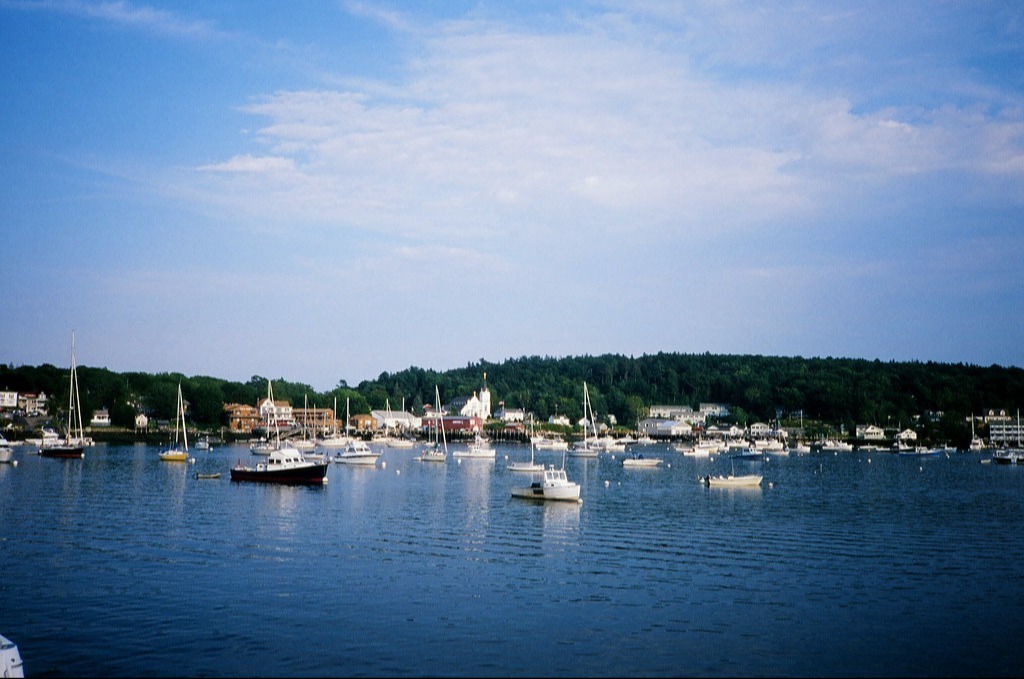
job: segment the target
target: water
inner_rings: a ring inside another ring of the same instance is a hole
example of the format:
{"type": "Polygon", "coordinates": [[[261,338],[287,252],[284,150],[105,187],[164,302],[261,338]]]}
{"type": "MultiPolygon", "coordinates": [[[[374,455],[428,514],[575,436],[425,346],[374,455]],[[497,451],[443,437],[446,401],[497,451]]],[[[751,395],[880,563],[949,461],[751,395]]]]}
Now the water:
{"type": "MultiPolygon", "coordinates": [[[[527,483],[531,475],[506,471],[507,459],[529,459],[526,446],[497,443],[497,460],[420,464],[417,450],[386,449],[375,469],[332,465],[326,487],[292,487],[230,482],[228,468],[250,454],[242,445],[195,452],[196,465],[161,462],[154,447],[98,445],[81,461],[41,458],[23,448],[14,453],[19,466],[0,465],[0,631],[18,644],[28,676],[808,676],[1024,676],[1024,652],[1018,638],[1024,622],[1024,467],[981,464],[977,453],[918,460],[877,452],[774,457],[735,465],[763,469],[764,485],[757,489],[705,488],[696,476],[731,471],[728,458],[694,459],[660,446],[646,450],[666,459],[661,469],[624,469],[613,457],[565,460],[570,478],[582,484],[583,505],[545,504],[510,498],[510,487],[527,483]],[[196,472],[223,471],[218,480],[194,479],[196,472]]],[[[561,453],[538,451],[538,461],[561,463],[561,453]]]]}

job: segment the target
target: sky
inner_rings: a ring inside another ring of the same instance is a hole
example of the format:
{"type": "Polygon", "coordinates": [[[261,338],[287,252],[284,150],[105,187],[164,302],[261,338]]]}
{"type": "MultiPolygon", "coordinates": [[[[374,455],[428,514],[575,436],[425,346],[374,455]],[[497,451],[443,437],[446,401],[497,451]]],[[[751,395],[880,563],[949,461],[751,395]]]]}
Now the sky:
{"type": "Polygon", "coordinates": [[[1024,4],[1012,1],[703,2],[699,0],[465,2],[219,1],[203,3],[0,0],[0,362],[11,365],[69,365],[73,333],[76,364],[122,372],[176,372],[245,382],[255,375],[304,383],[322,391],[414,367],[441,371],[528,356],[682,353],[745,354],[1024,366],[1024,4]]]}

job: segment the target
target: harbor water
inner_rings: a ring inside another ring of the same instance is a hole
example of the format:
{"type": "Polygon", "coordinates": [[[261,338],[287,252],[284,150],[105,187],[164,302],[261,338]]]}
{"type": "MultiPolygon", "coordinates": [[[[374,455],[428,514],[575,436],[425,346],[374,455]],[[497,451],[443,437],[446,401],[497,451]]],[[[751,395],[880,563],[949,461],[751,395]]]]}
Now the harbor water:
{"type": "MultiPolygon", "coordinates": [[[[374,468],[332,464],[322,488],[231,482],[230,466],[253,461],[247,446],[226,446],[193,452],[194,464],[161,462],[157,447],[97,444],[80,460],[42,458],[23,446],[13,453],[18,465],[0,464],[0,632],[18,645],[27,677],[498,676],[624,676],[975,677],[1024,675],[1024,648],[1018,641],[1024,618],[1024,466],[985,464],[986,453],[952,453],[921,459],[884,452],[770,455],[763,462],[683,456],[665,444],[642,448],[665,462],[653,469],[623,469],[620,454],[563,460],[570,478],[581,483],[583,503],[544,503],[511,497],[511,487],[529,484],[531,474],[507,470],[508,461],[530,459],[529,446],[500,442],[495,459],[419,463],[417,449],[385,449],[374,468]],[[733,471],[764,473],[760,488],[707,488],[697,477],[733,471]]],[[[562,452],[537,451],[537,461],[562,466],[562,452]]]]}

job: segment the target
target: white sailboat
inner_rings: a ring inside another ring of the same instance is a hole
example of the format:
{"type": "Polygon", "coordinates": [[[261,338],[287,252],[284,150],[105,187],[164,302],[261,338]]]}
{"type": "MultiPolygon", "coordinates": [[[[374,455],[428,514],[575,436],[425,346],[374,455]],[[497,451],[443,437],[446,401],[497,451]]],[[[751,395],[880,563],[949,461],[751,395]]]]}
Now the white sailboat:
{"type": "Polygon", "coordinates": [[[529,462],[522,461],[510,462],[507,467],[509,471],[528,472],[543,472],[545,469],[545,465],[535,462],[535,445],[531,442],[530,450],[531,454],[529,462]]]}
{"type": "MultiPolygon", "coordinates": [[[[406,435],[399,435],[396,431],[387,438],[387,445],[392,448],[405,449],[410,449],[415,447],[415,441],[406,435]]],[[[402,408],[403,417],[406,415],[404,398],[403,397],[402,408]]],[[[388,404],[389,409],[388,413],[390,419],[391,414],[389,403],[388,404]]]]}
{"type": "Polygon", "coordinates": [[[583,401],[583,415],[584,419],[583,430],[583,439],[572,445],[569,450],[569,455],[576,457],[597,457],[600,450],[597,440],[598,434],[590,400],[589,393],[586,382],[583,382],[583,389],[584,396],[583,401]],[[588,436],[588,429],[593,429],[593,437],[588,436]]]}
{"type": "MultiPolygon", "coordinates": [[[[302,439],[294,439],[290,441],[292,446],[304,453],[304,457],[315,460],[318,456],[315,454],[310,455],[308,451],[312,451],[316,445],[315,441],[309,438],[308,432],[309,430],[308,421],[309,417],[308,402],[308,395],[304,394],[304,414],[302,426],[302,439]]],[[[321,459],[318,461],[322,461],[322,455],[321,459]]]]}
{"type": "Polygon", "coordinates": [[[972,435],[968,450],[975,451],[980,451],[985,449],[985,444],[983,440],[975,434],[974,421],[974,417],[972,412],[971,421],[971,431],[972,435]]]}
{"type": "Polygon", "coordinates": [[[189,460],[187,433],[185,425],[185,413],[183,397],[180,382],[179,382],[177,394],[177,398],[175,428],[175,435],[173,443],[166,449],[160,452],[159,456],[162,461],[183,462],[189,460]],[[179,442],[179,432],[181,439],[179,442]]]}
{"type": "Polygon", "coordinates": [[[444,429],[444,423],[438,388],[435,384],[435,392],[436,414],[434,428],[434,439],[431,445],[424,449],[421,454],[417,459],[421,461],[445,462],[448,455],[446,435],[444,429]]]}
{"type": "Polygon", "coordinates": [[[85,454],[84,450],[87,444],[82,423],[79,387],[75,357],[75,337],[73,331],[72,337],[69,398],[67,426],[64,439],[51,442],[41,441],[38,454],[45,457],[72,458],[84,458],[85,454]]]}
{"type": "Polygon", "coordinates": [[[335,397],[334,402],[334,409],[335,415],[334,420],[333,431],[328,435],[318,440],[316,445],[322,448],[333,449],[338,449],[345,448],[351,440],[348,430],[349,414],[349,399],[346,397],[346,407],[345,430],[344,436],[339,433],[337,425],[337,400],[335,397]]]}

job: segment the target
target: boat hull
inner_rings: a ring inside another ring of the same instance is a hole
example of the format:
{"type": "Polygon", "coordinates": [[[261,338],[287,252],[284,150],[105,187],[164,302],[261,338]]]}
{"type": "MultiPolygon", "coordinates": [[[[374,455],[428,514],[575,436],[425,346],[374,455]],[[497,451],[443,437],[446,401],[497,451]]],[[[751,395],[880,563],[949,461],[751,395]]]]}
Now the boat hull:
{"type": "Polygon", "coordinates": [[[580,490],[579,486],[571,487],[546,487],[535,484],[531,486],[511,489],[511,493],[513,497],[537,500],[563,501],[570,502],[580,502],[580,490]]]}
{"type": "Polygon", "coordinates": [[[701,480],[709,487],[756,487],[760,486],[763,477],[760,475],[746,475],[742,476],[706,476],[701,480]]]}
{"type": "Polygon", "coordinates": [[[235,467],[230,470],[232,481],[245,481],[297,485],[326,484],[328,464],[324,463],[292,468],[263,470],[250,467],[235,467]]]}
{"type": "Polygon", "coordinates": [[[662,463],[662,459],[655,459],[626,459],[622,461],[623,468],[656,468],[662,463]]]}
{"type": "Polygon", "coordinates": [[[159,456],[162,461],[175,462],[184,462],[188,461],[188,453],[183,451],[167,451],[159,454],[159,456]]]}
{"type": "Polygon", "coordinates": [[[59,458],[84,458],[85,454],[84,445],[78,445],[62,446],[54,446],[44,447],[39,450],[39,455],[44,457],[59,458]]]}

